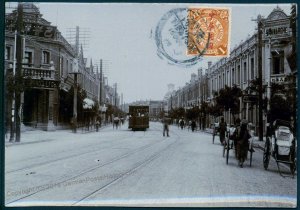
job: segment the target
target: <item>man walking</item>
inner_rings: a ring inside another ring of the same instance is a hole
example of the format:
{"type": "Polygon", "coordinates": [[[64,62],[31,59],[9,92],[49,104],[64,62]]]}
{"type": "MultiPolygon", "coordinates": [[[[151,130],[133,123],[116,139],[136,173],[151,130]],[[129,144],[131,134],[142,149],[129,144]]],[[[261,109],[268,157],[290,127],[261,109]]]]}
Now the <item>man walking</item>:
{"type": "Polygon", "coordinates": [[[163,122],[163,135],[164,137],[166,132],[167,136],[168,138],[169,136],[169,129],[170,119],[166,117],[164,117],[163,122]]]}

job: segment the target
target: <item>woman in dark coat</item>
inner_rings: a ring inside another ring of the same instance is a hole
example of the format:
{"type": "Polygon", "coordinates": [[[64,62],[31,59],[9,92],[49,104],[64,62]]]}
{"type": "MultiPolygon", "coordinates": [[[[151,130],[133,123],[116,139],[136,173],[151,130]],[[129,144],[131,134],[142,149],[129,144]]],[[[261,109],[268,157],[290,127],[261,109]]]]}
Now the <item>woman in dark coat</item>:
{"type": "Polygon", "coordinates": [[[247,128],[247,121],[243,120],[241,124],[241,126],[239,134],[237,134],[236,156],[239,162],[239,165],[242,169],[244,161],[247,159],[247,155],[249,146],[249,142],[248,141],[251,136],[250,135],[247,128]]]}

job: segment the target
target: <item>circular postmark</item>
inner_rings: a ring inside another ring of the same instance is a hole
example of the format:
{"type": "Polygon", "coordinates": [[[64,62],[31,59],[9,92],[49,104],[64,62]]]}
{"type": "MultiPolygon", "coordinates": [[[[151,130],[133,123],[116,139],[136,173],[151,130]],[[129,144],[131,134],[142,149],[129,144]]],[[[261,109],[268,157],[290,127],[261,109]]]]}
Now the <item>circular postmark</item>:
{"type": "Polygon", "coordinates": [[[197,25],[192,31],[189,26],[189,22],[194,20],[189,20],[188,9],[186,8],[176,8],[167,12],[160,20],[156,28],[155,35],[155,39],[157,47],[157,53],[160,58],[165,59],[171,64],[179,65],[187,67],[196,64],[201,58],[204,53],[208,47],[210,34],[206,30],[208,27],[205,21],[202,21],[202,25],[197,25]],[[190,54],[188,53],[190,47],[191,48],[198,53],[190,54]]]}

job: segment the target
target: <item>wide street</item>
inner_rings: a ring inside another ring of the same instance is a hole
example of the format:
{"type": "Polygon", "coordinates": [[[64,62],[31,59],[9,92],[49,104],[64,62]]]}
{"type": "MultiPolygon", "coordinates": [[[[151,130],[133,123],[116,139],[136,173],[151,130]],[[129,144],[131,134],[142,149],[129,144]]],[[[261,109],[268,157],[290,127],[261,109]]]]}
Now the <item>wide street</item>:
{"type": "MultiPolygon", "coordinates": [[[[162,137],[162,124],[158,122],[151,122],[150,127],[146,132],[140,131],[133,132],[127,129],[127,124],[123,125],[121,129],[115,130],[110,125],[97,132],[83,133],[79,131],[75,134],[69,130],[52,132],[30,131],[24,133],[22,138],[28,138],[32,134],[36,140],[28,143],[14,144],[6,144],[5,183],[5,202],[7,206],[40,205],[83,205],[164,206],[239,207],[297,207],[297,178],[283,177],[278,173],[275,161],[271,158],[269,170],[263,170],[263,152],[259,149],[255,149],[251,168],[247,159],[243,168],[239,168],[231,149],[228,166],[222,154],[222,148],[217,137],[214,145],[210,134],[198,131],[193,133],[187,130],[181,130],[175,126],[170,126],[170,137],[162,137]]],[[[282,167],[284,171],[289,172],[288,168],[282,167]]]]}

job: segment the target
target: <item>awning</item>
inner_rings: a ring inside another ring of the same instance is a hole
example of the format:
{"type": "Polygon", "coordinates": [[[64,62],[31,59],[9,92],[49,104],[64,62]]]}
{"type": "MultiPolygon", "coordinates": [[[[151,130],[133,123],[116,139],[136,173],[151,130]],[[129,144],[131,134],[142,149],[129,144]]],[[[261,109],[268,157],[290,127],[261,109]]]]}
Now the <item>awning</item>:
{"type": "Polygon", "coordinates": [[[92,109],[92,108],[94,105],[94,101],[92,99],[86,98],[83,100],[83,108],[86,109],[92,109]]]}

